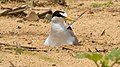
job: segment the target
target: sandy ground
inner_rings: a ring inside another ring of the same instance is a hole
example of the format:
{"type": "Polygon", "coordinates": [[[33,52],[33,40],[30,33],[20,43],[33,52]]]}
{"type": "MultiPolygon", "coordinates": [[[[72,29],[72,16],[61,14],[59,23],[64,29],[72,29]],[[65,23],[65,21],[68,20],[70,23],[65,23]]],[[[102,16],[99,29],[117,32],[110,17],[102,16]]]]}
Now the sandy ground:
{"type": "MultiPolygon", "coordinates": [[[[95,48],[99,50],[100,53],[108,52],[115,49],[120,48],[120,34],[119,36],[120,30],[120,2],[115,2],[112,6],[108,8],[106,7],[105,9],[89,7],[92,2],[97,2],[95,1],[91,1],[71,0],[67,0],[67,4],[70,6],[66,8],[58,5],[53,5],[45,6],[43,7],[48,7],[52,8],[53,11],[60,9],[64,9],[68,14],[70,17],[75,18],[79,15],[86,10],[88,10],[78,21],[73,24],[73,30],[75,33],[80,43],[80,45],[76,46],[69,46],[49,47],[43,45],[43,44],[49,33],[50,29],[50,23],[43,23],[43,21],[45,20],[41,19],[38,21],[26,21],[18,22],[21,18],[16,17],[2,16],[0,18],[0,43],[7,43],[12,45],[21,44],[19,45],[30,46],[34,46],[36,47],[48,51],[43,51],[37,52],[33,51],[25,51],[20,54],[17,55],[15,51],[13,50],[7,50],[0,47],[0,67],[12,67],[10,63],[10,62],[14,64],[17,67],[97,67],[91,60],[85,59],[77,59],[73,57],[76,56],[76,55],[84,53],[90,53],[90,51],[95,52],[96,52],[95,48]],[[80,5],[81,3],[85,3],[81,6],[80,5]]],[[[117,65],[113,67],[120,67],[119,65],[117,65]]],[[[16,5],[14,4],[8,4],[11,5],[16,5]]],[[[105,1],[100,1],[103,2],[105,1]]],[[[5,5],[7,4],[2,4],[5,5]]]]}

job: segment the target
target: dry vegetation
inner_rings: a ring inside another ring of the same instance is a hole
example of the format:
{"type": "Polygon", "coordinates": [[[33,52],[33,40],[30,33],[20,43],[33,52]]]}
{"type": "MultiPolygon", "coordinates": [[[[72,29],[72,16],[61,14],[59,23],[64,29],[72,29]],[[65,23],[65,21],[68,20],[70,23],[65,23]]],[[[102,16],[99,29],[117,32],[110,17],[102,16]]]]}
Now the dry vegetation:
{"type": "MultiPolygon", "coordinates": [[[[44,23],[45,19],[39,18],[39,20],[37,21],[30,21],[22,19],[27,15],[10,15],[0,16],[0,67],[97,67],[94,63],[87,59],[77,59],[73,57],[77,55],[85,53],[97,52],[103,54],[104,54],[111,51],[112,50],[120,48],[120,34],[119,36],[120,30],[120,1],[118,0],[66,0],[66,3],[62,4],[61,5],[62,2],[56,4],[51,2],[47,0],[14,0],[0,0],[0,6],[9,7],[13,7],[18,5],[25,4],[29,5],[31,7],[52,8],[50,9],[54,12],[56,10],[61,9],[67,12],[69,16],[73,18],[77,18],[80,14],[86,10],[88,11],[77,21],[73,24],[73,30],[75,33],[80,43],[80,45],[76,46],[66,46],[52,47],[48,47],[43,45],[44,41],[48,35],[50,30],[50,23],[44,23]],[[33,48],[28,48],[30,47],[35,47],[33,48]]],[[[43,11],[39,10],[41,11],[35,11],[36,13],[40,13],[43,11]]],[[[115,65],[114,67],[120,67],[119,65],[115,65]]],[[[28,13],[27,11],[24,13],[28,13]]]]}

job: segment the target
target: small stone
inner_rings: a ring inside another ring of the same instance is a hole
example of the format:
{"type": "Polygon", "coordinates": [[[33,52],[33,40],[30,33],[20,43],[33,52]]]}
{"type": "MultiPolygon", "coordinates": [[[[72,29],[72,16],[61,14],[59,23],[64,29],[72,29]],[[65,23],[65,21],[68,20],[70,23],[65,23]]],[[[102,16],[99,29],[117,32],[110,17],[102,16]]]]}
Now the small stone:
{"type": "Polygon", "coordinates": [[[37,14],[33,11],[32,11],[23,19],[26,20],[31,21],[35,21],[39,20],[39,18],[37,14]]]}
{"type": "Polygon", "coordinates": [[[83,6],[84,4],[85,3],[81,3],[77,6],[83,6]]]}
{"type": "Polygon", "coordinates": [[[56,64],[52,64],[52,66],[56,66],[56,64]]]}
{"type": "Polygon", "coordinates": [[[88,14],[94,14],[94,12],[93,11],[89,11],[88,14]]]}
{"type": "Polygon", "coordinates": [[[47,50],[43,50],[45,52],[49,52],[47,50]]]}
{"type": "Polygon", "coordinates": [[[32,44],[32,41],[31,41],[29,42],[28,43],[28,44],[32,44]]]}
{"type": "Polygon", "coordinates": [[[20,29],[23,28],[19,26],[16,28],[20,29]]]}
{"type": "Polygon", "coordinates": [[[48,26],[43,26],[46,27],[48,26]]]}
{"type": "Polygon", "coordinates": [[[92,41],[92,43],[95,43],[95,41],[92,41]]]}
{"type": "Polygon", "coordinates": [[[29,26],[34,26],[34,24],[29,24],[29,26]]]}
{"type": "Polygon", "coordinates": [[[18,20],[16,21],[22,23],[24,21],[22,20],[18,20]]]}
{"type": "Polygon", "coordinates": [[[89,34],[92,35],[92,32],[89,34]]]}
{"type": "Polygon", "coordinates": [[[113,13],[112,16],[117,16],[117,14],[115,13],[113,13]]]}

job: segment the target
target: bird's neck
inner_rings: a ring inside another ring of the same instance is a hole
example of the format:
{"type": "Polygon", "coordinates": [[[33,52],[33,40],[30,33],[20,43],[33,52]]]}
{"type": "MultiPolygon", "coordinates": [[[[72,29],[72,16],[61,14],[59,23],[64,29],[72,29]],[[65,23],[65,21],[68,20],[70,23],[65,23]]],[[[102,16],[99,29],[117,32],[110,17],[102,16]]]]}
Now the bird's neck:
{"type": "Polygon", "coordinates": [[[51,31],[53,34],[61,32],[63,32],[67,29],[66,28],[63,23],[51,23],[51,31]]]}
{"type": "Polygon", "coordinates": [[[62,23],[51,23],[51,31],[55,31],[64,29],[64,24],[62,23]]]}
{"type": "Polygon", "coordinates": [[[51,31],[61,31],[59,30],[63,31],[65,28],[64,24],[62,23],[64,23],[64,19],[59,17],[53,17],[51,20],[51,31]]]}

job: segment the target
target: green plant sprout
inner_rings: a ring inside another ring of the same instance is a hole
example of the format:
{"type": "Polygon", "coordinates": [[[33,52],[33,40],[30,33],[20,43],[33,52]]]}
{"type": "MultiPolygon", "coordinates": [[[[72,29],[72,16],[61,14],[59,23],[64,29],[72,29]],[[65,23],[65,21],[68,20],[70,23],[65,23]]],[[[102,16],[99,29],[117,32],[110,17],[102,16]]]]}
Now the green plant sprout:
{"type": "Polygon", "coordinates": [[[113,0],[110,0],[105,3],[93,3],[92,2],[91,7],[97,8],[102,7],[109,7],[114,4],[112,1],[113,0]]]}
{"type": "Polygon", "coordinates": [[[26,52],[26,49],[20,48],[15,48],[16,54],[20,54],[24,52],[25,50],[26,52]]]}
{"type": "Polygon", "coordinates": [[[104,55],[96,53],[88,54],[82,54],[78,56],[75,56],[75,58],[86,58],[91,60],[95,62],[94,63],[98,66],[96,67],[112,67],[116,64],[119,64],[120,66],[120,49],[116,49],[118,50],[114,50],[104,56],[104,55]],[[108,65],[109,61],[113,61],[114,62],[110,65],[108,65]],[[98,61],[100,61],[100,64],[98,64],[98,61]]]}

